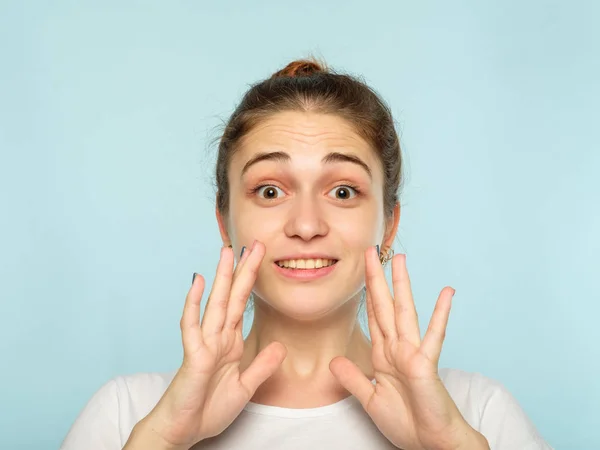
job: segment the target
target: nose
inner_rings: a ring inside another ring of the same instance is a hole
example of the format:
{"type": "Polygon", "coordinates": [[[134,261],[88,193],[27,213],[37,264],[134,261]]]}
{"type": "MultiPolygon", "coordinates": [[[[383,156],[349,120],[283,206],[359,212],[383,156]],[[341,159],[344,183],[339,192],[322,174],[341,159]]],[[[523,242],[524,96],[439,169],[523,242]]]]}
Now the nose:
{"type": "Polygon", "coordinates": [[[327,223],[323,216],[320,206],[314,198],[308,196],[295,199],[295,202],[289,212],[289,217],[284,227],[284,231],[288,237],[299,237],[307,242],[317,236],[325,236],[328,232],[329,228],[327,223]]]}

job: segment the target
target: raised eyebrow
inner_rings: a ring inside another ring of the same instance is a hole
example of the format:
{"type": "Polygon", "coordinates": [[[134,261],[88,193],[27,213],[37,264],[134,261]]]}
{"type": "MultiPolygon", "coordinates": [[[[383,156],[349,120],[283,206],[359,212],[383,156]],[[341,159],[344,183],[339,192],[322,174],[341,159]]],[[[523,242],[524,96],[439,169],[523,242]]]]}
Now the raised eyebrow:
{"type": "Polygon", "coordinates": [[[328,163],[345,162],[349,162],[357,165],[364,169],[367,173],[370,179],[372,179],[372,172],[369,166],[360,158],[354,154],[337,152],[333,152],[326,155],[322,160],[324,164],[328,163]]]}
{"type": "MultiPolygon", "coordinates": [[[[273,152],[260,152],[253,156],[250,160],[246,162],[241,172],[242,177],[248,170],[251,166],[259,162],[266,161],[270,161],[288,163],[292,160],[289,154],[281,151],[275,151],[273,152]]],[[[359,166],[367,172],[368,176],[372,179],[372,172],[369,166],[359,157],[353,154],[338,152],[331,152],[322,159],[323,164],[343,162],[347,162],[355,164],[359,166]]]]}
{"type": "Polygon", "coordinates": [[[251,166],[259,162],[264,161],[271,161],[288,163],[291,159],[290,155],[284,152],[278,151],[273,152],[264,152],[258,153],[251,158],[246,163],[243,168],[241,172],[241,177],[245,174],[251,166]]]}

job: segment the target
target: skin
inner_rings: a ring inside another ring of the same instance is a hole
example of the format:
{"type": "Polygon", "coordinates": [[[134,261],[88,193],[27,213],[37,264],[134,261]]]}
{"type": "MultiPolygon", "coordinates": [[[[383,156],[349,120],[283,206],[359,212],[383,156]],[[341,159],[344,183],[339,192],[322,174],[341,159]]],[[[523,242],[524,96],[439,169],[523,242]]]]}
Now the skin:
{"type": "Polygon", "coordinates": [[[379,429],[396,447],[406,449],[489,449],[486,439],[465,421],[439,377],[437,367],[445,334],[454,289],[447,287],[441,291],[425,337],[421,337],[404,254],[392,258],[393,294],[389,290],[374,245],[390,247],[396,234],[400,216],[399,204],[395,205],[392,216],[385,216],[383,200],[383,171],[377,155],[346,121],[333,115],[295,112],[283,112],[271,117],[246,135],[232,160],[229,172],[230,208],[227,218],[216,212],[223,243],[234,247],[234,253],[258,240],[265,246],[265,254],[258,268],[253,290],[255,297],[255,316],[250,333],[244,343],[239,372],[244,370],[262,350],[276,342],[284,345],[287,353],[281,364],[257,389],[251,400],[258,403],[293,408],[319,407],[354,394],[379,429]],[[300,252],[323,252],[338,260],[335,270],[326,277],[310,281],[299,281],[283,277],[274,266],[275,261],[300,252]],[[355,317],[361,290],[365,284],[371,343],[362,333],[355,317]],[[345,161],[323,162],[332,151],[358,158],[361,164],[345,161]],[[250,164],[259,154],[280,151],[280,157],[250,164]]]}
{"type": "Polygon", "coordinates": [[[230,213],[224,218],[217,210],[217,218],[224,244],[233,246],[235,255],[239,255],[242,246],[250,247],[255,238],[265,244],[266,252],[254,288],[255,309],[253,325],[245,342],[240,371],[248,366],[258,353],[273,341],[281,342],[287,347],[287,356],[280,368],[257,391],[251,400],[257,403],[296,408],[316,407],[336,402],[349,395],[329,369],[330,361],[337,356],[345,356],[355,363],[368,378],[373,378],[370,341],[362,332],[356,319],[365,271],[364,251],[378,243],[382,248],[391,246],[398,227],[400,212],[397,204],[392,217],[385,218],[383,200],[383,171],[377,155],[345,120],[331,115],[294,112],[283,112],[262,123],[245,136],[238,151],[232,159],[229,171],[230,195],[230,213]],[[285,279],[273,269],[273,262],[287,255],[313,251],[326,253],[339,260],[333,273],[322,279],[309,282],[285,279]],[[280,151],[290,156],[288,161],[271,160],[255,163],[243,174],[244,165],[258,153],[280,151]],[[322,159],[332,151],[358,156],[368,167],[370,174],[360,165],[347,161],[323,163],[322,159]],[[266,186],[257,192],[251,192],[258,185],[269,185],[276,190],[270,192],[266,186]],[[347,185],[358,187],[358,193],[347,185]]]}

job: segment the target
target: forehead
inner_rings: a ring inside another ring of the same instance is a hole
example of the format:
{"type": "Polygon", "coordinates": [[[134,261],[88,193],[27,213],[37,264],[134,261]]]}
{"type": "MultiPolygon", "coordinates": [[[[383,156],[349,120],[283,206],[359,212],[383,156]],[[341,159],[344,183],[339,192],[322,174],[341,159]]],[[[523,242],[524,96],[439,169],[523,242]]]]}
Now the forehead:
{"type": "Polygon", "coordinates": [[[240,159],[246,159],[254,153],[264,151],[288,151],[294,158],[294,153],[300,153],[296,156],[330,151],[334,150],[341,151],[347,150],[364,158],[370,162],[374,162],[375,155],[368,142],[359,135],[351,123],[344,119],[334,115],[305,112],[285,111],[274,115],[256,125],[251,131],[242,138],[238,152],[240,159]],[[311,149],[310,153],[302,152],[311,149]]]}

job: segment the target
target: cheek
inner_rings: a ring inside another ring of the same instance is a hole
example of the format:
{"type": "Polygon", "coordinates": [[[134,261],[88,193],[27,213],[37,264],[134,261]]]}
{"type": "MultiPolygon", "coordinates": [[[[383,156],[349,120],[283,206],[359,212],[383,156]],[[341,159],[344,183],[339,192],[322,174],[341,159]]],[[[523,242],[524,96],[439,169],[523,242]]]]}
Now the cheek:
{"type": "Polygon", "coordinates": [[[378,236],[378,229],[372,221],[365,221],[364,218],[360,220],[359,219],[344,221],[338,221],[330,230],[340,237],[348,247],[356,247],[365,248],[376,243],[378,236]]]}
{"type": "Polygon", "coordinates": [[[365,205],[365,208],[360,208],[344,210],[338,210],[329,219],[330,229],[340,235],[349,244],[354,243],[361,246],[375,244],[376,240],[380,237],[382,226],[383,216],[374,205],[365,205]]]}
{"type": "Polygon", "coordinates": [[[276,233],[281,233],[283,224],[283,218],[281,214],[277,214],[274,210],[259,208],[250,204],[250,202],[245,203],[240,203],[234,208],[232,204],[231,215],[232,219],[230,223],[237,239],[242,245],[251,245],[254,239],[261,240],[264,244],[270,236],[276,233]]]}

